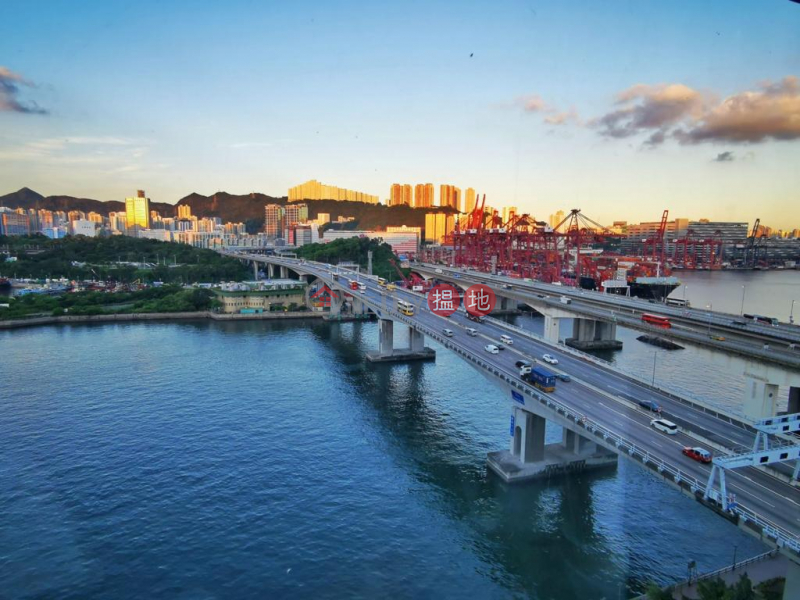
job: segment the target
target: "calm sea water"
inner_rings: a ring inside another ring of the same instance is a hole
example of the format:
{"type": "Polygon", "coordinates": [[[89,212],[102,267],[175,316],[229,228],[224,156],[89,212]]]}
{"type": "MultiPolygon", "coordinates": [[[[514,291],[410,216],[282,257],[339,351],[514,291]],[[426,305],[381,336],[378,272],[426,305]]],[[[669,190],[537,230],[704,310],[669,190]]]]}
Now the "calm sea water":
{"type": "MultiPolygon", "coordinates": [[[[624,599],[649,579],[667,582],[685,576],[687,561],[696,559],[701,572],[730,563],[735,549],[739,558],[763,551],[762,545],[624,460],[616,470],[508,488],[485,470],[486,453],[507,446],[508,408],[504,395],[472,368],[441,347],[435,364],[369,366],[362,355],[377,345],[377,325],[304,323],[206,323],[86,325],[0,332],[0,433],[0,598],[254,598],[319,597],[624,599]]],[[[624,336],[625,349],[613,358],[633,370],[652,371],[652,349],[624,336]]],[[[684,384],[724,403],[728,377],[707,371],[684,384]]],[[[658,378],[686,378],[680,352],[658,354],[658,378]]],[[[547,433],[553,442],[561,435],[556,426],[547,433]]]]}

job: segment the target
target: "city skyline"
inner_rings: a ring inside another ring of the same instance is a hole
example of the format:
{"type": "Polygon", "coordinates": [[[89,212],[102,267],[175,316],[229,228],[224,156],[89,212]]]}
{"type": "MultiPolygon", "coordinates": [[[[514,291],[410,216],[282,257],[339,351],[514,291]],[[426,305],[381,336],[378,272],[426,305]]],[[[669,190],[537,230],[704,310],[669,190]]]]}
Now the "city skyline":
{"type": "Polygon", "coordinates": [[[514,206],[539,218],[574,206],[604,224],[622,216],[630,221],[655,221],[662,211],[725,221],[762,221],[787,230],[800,226],[796,202],[800,105],[795,25],[799,7],[789,1],[760,6],[738,3],[658,5],[538,7],[508,1],[502,7],[420,6],[253,7],[201,4],[191,13],[145,1],[122,9],[98,3],[80,14],[60,6],[12,3],[16,27],[0,36],[0,177],[8,191],[28,186],[48,195],[69,191],[76,196],[125,199],[132,189],[144,187],[154,200],[172,202],[197,189],[267,190],[281,193],[311,176],[384,199],[392,182],[467,182],[493,206],[514,206]],[[382,24],[423,23],[417,45],[392,43],[398,34],[382,24]],[[355,20],[365,33],[355,45],[338,37],[336,26],[355,20]],[[198,47],[192,31],[215,28],[222,34],[198,47]],[[424,41],[427,30],[449,33],[447,46],[424,41]],[[297,30],[312,34],[315,40],[299,48],[291,41],[297,30]],[[249,40],[240,49],[223,41],[232,33],[249,40]],[[115,42],[135,35],[145,43],[129,47],[115,42]],[[34,26],[40,35],[35,48],[24,42],[34,26]],[[404,80],[420,83],[398,91],[395,83],[404,80]]]}

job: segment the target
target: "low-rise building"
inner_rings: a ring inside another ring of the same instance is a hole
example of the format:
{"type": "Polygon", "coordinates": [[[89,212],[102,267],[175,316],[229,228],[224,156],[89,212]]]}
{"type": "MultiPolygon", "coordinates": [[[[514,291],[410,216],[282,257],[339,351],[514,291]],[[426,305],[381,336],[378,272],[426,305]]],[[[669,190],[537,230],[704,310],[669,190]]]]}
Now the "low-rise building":
{"type": "Polygon", "coordinates": [[[272,281],[249,282],[226,284],[213,291],[222,306],[222,312],[230,314],[237,313],[243,314],[268,312],[276,310],[288,310],[291,305],[304,306],[307,283],[294,280],[270,280],[272,281]]]}

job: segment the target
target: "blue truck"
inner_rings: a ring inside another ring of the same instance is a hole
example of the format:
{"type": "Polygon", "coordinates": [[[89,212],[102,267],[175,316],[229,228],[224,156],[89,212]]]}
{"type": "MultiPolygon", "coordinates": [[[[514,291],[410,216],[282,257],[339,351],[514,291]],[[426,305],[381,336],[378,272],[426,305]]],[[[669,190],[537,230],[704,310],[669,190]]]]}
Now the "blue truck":
{"type": "Polygon", "coordinates": [[[532,368],[530,372],[523,376],[523,379],[530,382],[539,389],[545,392],[552,392],[555,390],[556,380],[556,375],[543,367],[537,366],[532,368]]]}

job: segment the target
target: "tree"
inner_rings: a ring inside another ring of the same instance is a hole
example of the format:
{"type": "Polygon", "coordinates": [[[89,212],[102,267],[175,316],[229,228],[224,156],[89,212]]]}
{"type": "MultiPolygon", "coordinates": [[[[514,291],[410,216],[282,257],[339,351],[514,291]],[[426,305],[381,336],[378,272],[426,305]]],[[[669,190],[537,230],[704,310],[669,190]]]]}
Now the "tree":
{"type": "Polygon", "coordinates": [[[721,578],[717,577],[716,578],[703,580],[698,583],[697,589],[700,600],[728,600],[728,588],[724,581],[721,578]]]}
{"type": "Polygon", "coordinates": [[[647,600],[673,600],[673,586],[663,589],[657,584],[652,582],[647,586],[646,593],[647,600]]]}
{"type": "Polygon", "coordinates": [[[730,588],[728,599],[731,600],[756,600],[756,595],[751,581],[746,573],[742,573],[737,583],[730,588]]]}

